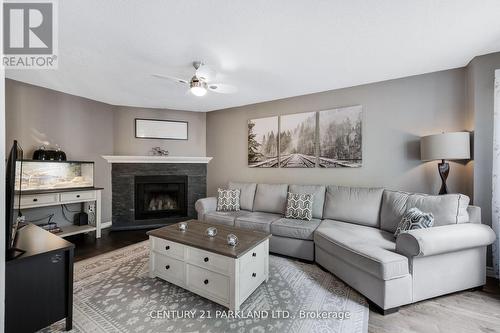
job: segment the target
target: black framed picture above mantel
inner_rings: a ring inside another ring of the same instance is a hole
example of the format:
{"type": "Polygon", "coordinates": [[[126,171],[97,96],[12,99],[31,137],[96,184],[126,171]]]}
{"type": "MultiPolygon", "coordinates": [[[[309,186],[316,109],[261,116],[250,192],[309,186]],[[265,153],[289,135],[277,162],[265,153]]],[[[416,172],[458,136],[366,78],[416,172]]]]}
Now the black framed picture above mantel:
{"type": "Polygon", "coordinates": [[[155,139],[178,140],[188,140],[188,122],[186,121],[151,119],[135,118],[135,138],[144,139],[155,139]]]}

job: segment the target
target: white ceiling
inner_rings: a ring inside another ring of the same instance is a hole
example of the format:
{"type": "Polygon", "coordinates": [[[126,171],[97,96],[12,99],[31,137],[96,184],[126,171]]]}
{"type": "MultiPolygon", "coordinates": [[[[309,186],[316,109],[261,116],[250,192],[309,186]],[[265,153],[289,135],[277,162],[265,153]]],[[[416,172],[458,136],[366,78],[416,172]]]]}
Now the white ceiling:
{"type": "Polygon", "coordinates": [[[197,111],[207,111],[300,95],[464,66],[476,55],[500,51],[500,1],[478,0],[300,0],[178,0],[174,1],[156,0],[59,0],[59,70],[19,70],[6,72],[9,78],[112,104],[197,111]],[[240,90],[232,95],[210,93],[200,98],[187,94],[185,89],[175,84],[152,77],[152,73],[167,74],[190,78],[192,60],[203,60],[220,72],[216,81],[235,85],[240,90]]]}

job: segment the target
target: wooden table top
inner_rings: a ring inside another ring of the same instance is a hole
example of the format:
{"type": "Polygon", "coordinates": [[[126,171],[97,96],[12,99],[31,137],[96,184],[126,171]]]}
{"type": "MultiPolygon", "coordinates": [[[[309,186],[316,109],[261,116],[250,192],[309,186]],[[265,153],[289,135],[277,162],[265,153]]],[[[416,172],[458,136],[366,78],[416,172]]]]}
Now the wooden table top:
{"type": "Polygon", "coordinates": [[[239,258],[247,252],[255,247],[262,242],[271,237],[271,234],[259,231],[208,223],[195,220],[186,221],[188,227],[186,231],[180,231],[178,228],[178,223],[157,229],[146,232],[150,236],[157,237],[197,248],[222,255],[234,258],[239,258]],[[238,238],[238,244],[234,247],[227,245],[227,234],[235,234],[238,238]],[[215,227],[217,230],[217,235],[214,237],[208,237],[205,230],[209,227],[215,227]]]}

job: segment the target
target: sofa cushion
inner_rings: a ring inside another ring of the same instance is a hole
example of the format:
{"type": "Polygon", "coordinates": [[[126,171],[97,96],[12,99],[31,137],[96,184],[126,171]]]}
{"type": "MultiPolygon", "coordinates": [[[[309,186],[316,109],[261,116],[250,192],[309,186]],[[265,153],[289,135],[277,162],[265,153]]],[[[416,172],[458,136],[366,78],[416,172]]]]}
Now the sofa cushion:
{"type": "Polygon", "coordinates": [[[406,211],[406,204],[410,193],[398,191],[384,190],[382,201],[380,217],[380,228],[391,233],[395,232],[399,223],[400,223],[406,211]]]}
{"type": "Polygon", "coordinates": [[[337,221],[331,220],[324,220],[316,230],[314,234],[314,240],[316,245],[328,253],[382,280],[389,280],[401,277],[409,274],[408,258],[395,252],[395,239],[391,233],[375,228],[337,221]]]}
{"type": "Polygon", "coordinates": [[[417,208],[423,212],[432,213],[434,217],[434,226],[439,226],[460,223],[465,223],[469,221],[467,209],[470,200],[468,196],[461,194],[435,195],[416,194],[412,194],[408,197],[406,210],[413,208],[417,208]]]}
{"type": "Polygon", "coordinates": [[[239,211],[230,211],[226,212],[222,211],[213,211],[205,213],[205,217],[204,221],[209,223],[213,223],[225,225],[234,226],[234,222],[236,217],[242,216],[251,213],[248,211],[241,210],[239,211]]]}
{"type": "Polygon", "coordinates": [[[283,217],[282,215],[278,214],[259,212],[249,212],[251,213],[236,218],[234,225],[237,227],[267,232],[270,233],[270,227],[271,223],[283,217]]]}
{"type": "Polygon", "coordinates": [[[257,184],[255,183],[230,182],[229,182],[228,187],[230,189],[240,189],[240,209],[245,210],[252,211],[253,209],[254,200],[257,184]]]}
{"type": "Polygon", "coordinates": [[[322,221],[318,219],[312,219],[308,221],[294,219],[282,218],[273,222],[272,222],[270,231],[274,235],[284,237],[306,240],[313,240],[313,236],[314,232],[322,221]]]}
{"type": "Polygon", "coordinates": [[[290,185],[288,191],[293,193],[302,194],[313,194],[313,203],[312,210],[313,218],[317,218],[321,219],[323,216],[323,210],[325,197],[326,187],[322,185],[290,185]]]}
{"type": "Polygon", "coordinates": [[[325,204],[323,218],[348,222],[375,227],[379,227],[379,220],[383,189],[381,188],[371,188],[349,187],[329,185],[326,192],[325,204]]]}
{"type": "Polygon", "coordinates": [[[260,212],[275,213],[280,214],[284,214],[286,204],[287,196],[288,184],[258,184],[257,186],[253,209],[253,211],[260,212]]]}

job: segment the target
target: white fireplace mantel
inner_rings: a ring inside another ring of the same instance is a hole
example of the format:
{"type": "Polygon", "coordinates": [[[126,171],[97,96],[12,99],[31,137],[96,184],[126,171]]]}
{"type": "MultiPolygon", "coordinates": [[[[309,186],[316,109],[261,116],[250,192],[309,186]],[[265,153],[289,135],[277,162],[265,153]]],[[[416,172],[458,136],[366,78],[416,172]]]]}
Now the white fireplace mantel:
{"type": "Polygon", "coordinates": [[[113,155],[104,155],[103,158],[109,163],[189,163],[208,164],[213,157],[194,157],[172,156],[135,156],[113,155]]]}

